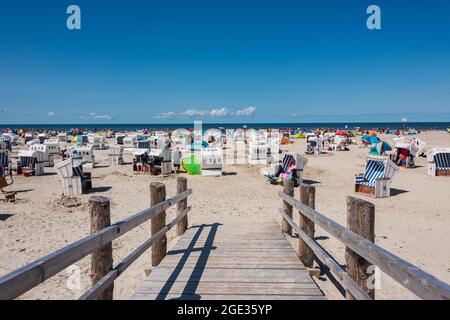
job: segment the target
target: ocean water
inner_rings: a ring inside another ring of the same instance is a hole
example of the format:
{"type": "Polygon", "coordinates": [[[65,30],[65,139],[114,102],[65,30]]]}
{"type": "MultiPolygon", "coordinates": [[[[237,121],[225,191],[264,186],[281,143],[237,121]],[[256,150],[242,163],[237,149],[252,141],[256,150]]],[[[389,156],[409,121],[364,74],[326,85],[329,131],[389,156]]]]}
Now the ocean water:
{"type": "MultiPolygon", "coordinates": [[[[315,129],[319,128],[324,129],[353,129],[358,128],[367,129],[402,129],[404,124],[400,122],[382,122],[360,123],[352,122],[354,123],[246,123],[202,123],[203,129],[218,128],[232,129],[233,128],[247,128],[260,129],[264,128],[283,129],[315,129]]],[[[58,131],[74,129],[76,128],[86,130],[103,130],[107,129],[116,130],[132,130],[147,129],[151,130],[174,129],[184,128],[188,129],[194,127],[194,123],[186,123],[182,124],[58,124],[20,124],[12,125],[0,124],[0,130],[7,129],[19,129],[24,128],[30,130],[43,130],[58,131]]],[[[405,124],[405,128],[412,128],[420,130],[428,129],[445,130],[450,127],[450,122],[410,122],[405,124]]]]}

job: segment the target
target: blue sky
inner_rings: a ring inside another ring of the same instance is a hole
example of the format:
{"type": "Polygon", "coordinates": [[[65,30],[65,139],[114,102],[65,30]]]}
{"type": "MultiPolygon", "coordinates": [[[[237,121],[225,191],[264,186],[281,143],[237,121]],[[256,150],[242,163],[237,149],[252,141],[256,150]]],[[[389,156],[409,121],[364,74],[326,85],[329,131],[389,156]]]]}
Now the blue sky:
{"type": "Polygon", "coordinates": [[[243,0],[123,1],[22,1],[2,0],[0,4],[0,124],[33,123],[181,123],[199,119],[209,122],[245,122],[398,121],[405,116],[411,121],[450,121],[450,1],[411,1],[401,0],[379,1],[346,0],[286,1],[243,0]],[[70,31],[66,28],[66,9],[72,3],[81,7],[82,30],[70,31]],[[372,3],[381,7],[382,30],[366,29],[366,9],[372,3]]]}

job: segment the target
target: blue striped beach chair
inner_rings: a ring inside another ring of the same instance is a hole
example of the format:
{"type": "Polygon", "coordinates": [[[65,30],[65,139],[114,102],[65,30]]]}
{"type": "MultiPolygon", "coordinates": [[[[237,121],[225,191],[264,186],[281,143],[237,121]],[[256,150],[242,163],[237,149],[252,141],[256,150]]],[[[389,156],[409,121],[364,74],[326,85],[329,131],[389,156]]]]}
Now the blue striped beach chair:
{"type": "Polygon", "coordinates": [[[428,167],[428,174],[431,176],[450,176],[450,148],[434,148],[427,153],[428,167]]]}
{"type": "Polygon", "coordinates": [[[364,173],[356,176],[355,179],[355,191],[364,194],[376,197],[377,198],[390,197],[390,186],[392,178],[398,173],[399,168],[390,160],[386,157],[381,157],[369,156],[366,165],[364,173]]]}

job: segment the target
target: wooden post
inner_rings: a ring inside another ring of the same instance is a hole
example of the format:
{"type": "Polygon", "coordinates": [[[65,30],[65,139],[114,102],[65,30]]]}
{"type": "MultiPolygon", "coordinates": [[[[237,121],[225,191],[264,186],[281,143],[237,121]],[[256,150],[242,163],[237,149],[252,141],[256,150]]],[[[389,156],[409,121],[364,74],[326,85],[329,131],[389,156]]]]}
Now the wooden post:
{"type": "MultiPolygon", "coordinates": [[[[95,233],[111,225],[110,216],[110,201],[108,198],[100,196],[94,196],[89,199],[91,224],[91,234],[95,233]]],[[[112,243],[110,242],[103,247],[92,252],[91,257],[91,279],[92,285],[96,283],[113,269],[112,243]]],[[[97,298],[97,300],[113,300],[113,290],[114,284],[112,284],[102,292],[97,298]]]]}
{"type": "MultiPolygon", "coordinates": [[[[375,207],[373,204],[363,200],[349,196],[347,199],[347,225],[348,229],[354,232],[372,242],[374,242],[375,236],[374,228],[375,220],[375,207]]],[[[373,271],[368,273],[368,269],[371,264],[366,260],[347,247],[346,250],[345,256],[347,268],[347,273],[373,300],[375,297],[375,289],[368,289],[368,279],[373,273],[373,271]]],[[[355,299],[348,290],[346,294],[346,300],[355,300],[355,299]]]]}
{"type": "MultiPolygon", "coordinates": [[[[159,264],[166,255],[167,251],[167,239],[166,234],[152,246],[152,266],[158,266],[159,264]]],[[[166,189],[164,184],[159,182],[154,182],[150,184],[151,202],[151,207],[165,200],[166,198],[166,189]]],[[[165,227],[166,223],[166,213],[167,212],[163,211],[151,218],[151,234],[152,236],[165,227]]]]}
{"type": "MultiPolygon", "coordinates": [[[[180,236],[184,234],[187,229],[188,225],[188,218],[186,214],[185,216],[177,225],[177,236],[180,236]]],[[[187,178],[185,177],[177,177],[177,193],[181,193],[185,191],[187,191],[187,178]]],[[[185,198],[177,203],[177,213],[180,214],[187,208],[187,198],[185,198]]]]}
{"type": "MultiPolygon", "coordinates": [[[[284,180],[284,187],[283,192],[292,197],[294,196],[294,182],[290,180],[284,180]]],[[[289,224],[284,218],[282,221],[282,232],[287,234],[291,236],[292,234],[292,228],[289,224]]],[[[283,209],[286,213],[288,216],[292,218],[293,207],[290,204],[285,201],[283,201],[283,209]]]]}
{"type": "MultiPolygon", "coordinates": [[[[314,253],[312,249],[299,237],[299,258],[307,268],[312,268],[314,259],[314,253]]],[[[315,209],[315,187],[304,184],[301,184],[300,189],[300,202],[314,209],[315,209]]],[[[308,218],[299,211],[299,226],[310,238],[314,240],[315,229],[314,222],[308,218]]]]}

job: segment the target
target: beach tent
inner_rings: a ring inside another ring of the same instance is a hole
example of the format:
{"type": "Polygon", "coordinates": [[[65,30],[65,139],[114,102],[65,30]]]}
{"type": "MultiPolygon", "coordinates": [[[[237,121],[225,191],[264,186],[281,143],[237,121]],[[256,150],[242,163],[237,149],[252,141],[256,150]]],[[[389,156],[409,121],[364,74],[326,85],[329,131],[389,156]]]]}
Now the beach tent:
{"type": "Polygon", "coordinates": [[[189,155],[191,156],[184,157],[182,160],[182,166],[186,171],[189,175],[199,175],[202,173],[201,164],[198,158],[194,155],[189,155]]]}
{"type": "Polygon", "coordinates": [[[282,137],[281,140],[281,144],[289,144],[290,143],[290,139],[287,137],[282,137]]]}
{"type": "Polygon", "coordinates": [[[372,145],[371,149],[369,152],[369,154],[374,155],[381,155],[385,153],[387,151],[391,151],[392,149],[392,147],[387,143],[383,141],[381,141],[372,145]]]}
{"type": "Polygon", "coordinates": [[[375,144],[381,141],[380,140],[378,137],[374,136],[364,135],[361,139],[361,140],[366,141],[371,144],[375,144]]]}

